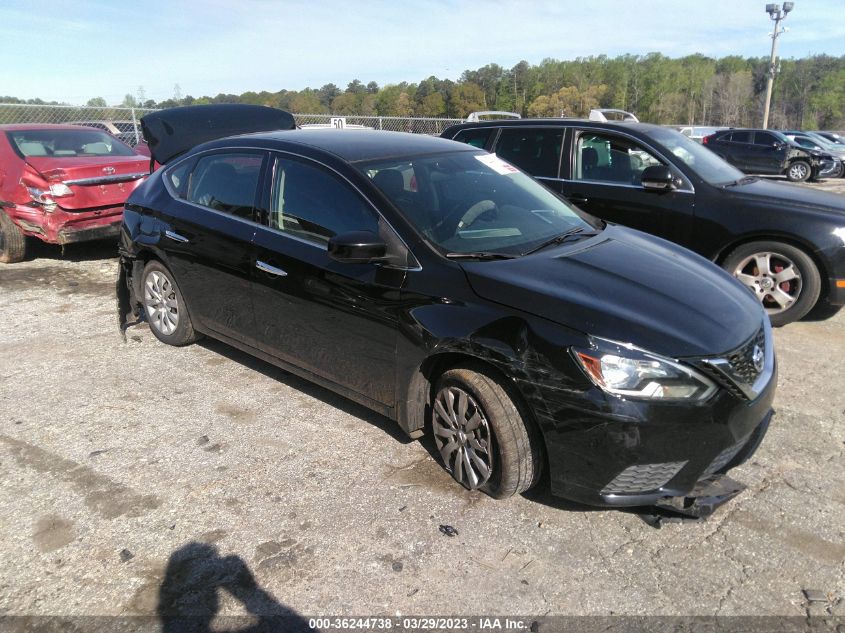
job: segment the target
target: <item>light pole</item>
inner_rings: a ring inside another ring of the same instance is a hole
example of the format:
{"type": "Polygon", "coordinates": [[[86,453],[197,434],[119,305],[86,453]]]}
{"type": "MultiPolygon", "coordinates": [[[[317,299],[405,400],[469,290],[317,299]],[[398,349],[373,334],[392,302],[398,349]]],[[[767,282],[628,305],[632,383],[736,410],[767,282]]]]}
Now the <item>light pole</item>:
{"type": "Polygon", "coordinates": [[[777,71],[776,64],[777,37],[784,31],[780,29],[780,23],[794,7],[794,2],[784,2],[782,12],[779,4],[766,4],[766,11],[769,15],[770,19],[775,22],[773,33],[771,34],[772,40],[771,56],[768,75],[762,128],[766,129],[768,125],[771,99],[774,79],[777,71]]]}

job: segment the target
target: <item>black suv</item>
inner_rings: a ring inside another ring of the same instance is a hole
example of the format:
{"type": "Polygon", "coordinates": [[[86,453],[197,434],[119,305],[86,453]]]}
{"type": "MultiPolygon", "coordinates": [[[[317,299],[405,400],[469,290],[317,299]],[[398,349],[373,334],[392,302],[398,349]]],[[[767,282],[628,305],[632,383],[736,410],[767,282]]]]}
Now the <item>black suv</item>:
{"type": "Polygon", "coordinates": [[[836,159],[827,153],[802,146],[778,131],[759,129],[728,129],[703,138],[702,143],[718,155],[745,173],[768,175],[783,175],[792,182],[818,179],[821,173],[835,167],[836,159]]]}
{"type": "Polygon", "coordinates": [[[449,127],[441,136],[484,148],[528,172],[552,190],[599,218],[649,232],[685,246],[722,266],[753,291],[766,308],[774,325],[783,325],[804,316],[820,299],[836,306],[845,304],[845,199],[839,195],[747,176],[701,145],[674,130],[651,124],[623,122],[601,122],[571,119],[524,119],[467,123],[449,127]]]}

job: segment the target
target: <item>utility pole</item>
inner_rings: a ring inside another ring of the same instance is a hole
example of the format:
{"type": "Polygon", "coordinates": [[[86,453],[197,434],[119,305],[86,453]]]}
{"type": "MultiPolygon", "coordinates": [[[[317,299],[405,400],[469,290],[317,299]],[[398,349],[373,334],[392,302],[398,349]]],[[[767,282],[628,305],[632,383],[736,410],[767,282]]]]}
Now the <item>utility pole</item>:
{"type": "Polygon", "coordinates": [[[782,12],[779,4],[766,4],[766,11],[769,15],[770,19],[775,22],[773,33],[771,34],[772,40],[771,54],[767,82],[766,94],[762,128],[767,129],[768,125],[773,84],[777,69],[776,61],[777,39],[779,35],[785,31],[785,29],[780,29],[780,23],[794,7],[794,2],[784,2],[782,12]]]}

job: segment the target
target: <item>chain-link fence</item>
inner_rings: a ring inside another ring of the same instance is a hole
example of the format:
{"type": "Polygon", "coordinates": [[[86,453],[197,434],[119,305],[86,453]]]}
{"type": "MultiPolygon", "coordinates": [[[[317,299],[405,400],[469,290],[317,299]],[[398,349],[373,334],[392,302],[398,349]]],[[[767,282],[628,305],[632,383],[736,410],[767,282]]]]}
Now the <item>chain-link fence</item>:
{"type": "MultiPolygon", "coordinates": [[[[141,137],[139,121],[144,115],[155,110],[141,108],[14,104],[0,104],[0,124],[21,123],[83,124],[103,129],[134,146],[141,137]]],[[[378,130],[399,131],[433,135],[438,135],[451,125],[462,122],[460,119],[378,116],[342,116],[315,114],[294,114],[297,125],[305,127],[340,127],[353,128],[360,127],[378,130]]]]}
{"type": "Polygon", "coordinates": [[[304,114],[294,114],[297,125],[304,127],[361,127],[378,130],[396,131],[435,135],[439,135],[448,127],[463,121],[459,119],[410,117],[376,116],[349,116],[341,117],[334,115],[304,114]]]}

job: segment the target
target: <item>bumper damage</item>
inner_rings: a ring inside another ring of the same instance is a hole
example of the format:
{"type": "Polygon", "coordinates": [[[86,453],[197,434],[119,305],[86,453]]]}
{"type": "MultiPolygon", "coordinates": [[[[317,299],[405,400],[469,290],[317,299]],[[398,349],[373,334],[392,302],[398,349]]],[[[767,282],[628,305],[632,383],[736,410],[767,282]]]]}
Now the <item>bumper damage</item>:
{"type": "Polygon", "coordinates": [[[87,211],[66,211],[59,206],[48,212],[43,207],[23,205],[6,206],[6,213],[21,229],[25,234],[39,239],[47,243],[62,245],[93,240],[115,238],[119,235],[122,217],[123,205],[87,211]]]}
{"type": "Polygon", "coordinates": [[[725,475],[719,475],[699,482],[693,490],[686,496],[661,498],[650,510],[638,513],[645,522],[655,528],[660,528],[663,523],[705,520],[711,516],[720,506],[728,502],[746,489],[745,485],[730,478],[725,475]]]}
{"type": "Polygon", "coordinates": [[[144,263],[121,254],[119,261],[119,270],[116,285],[116,292],[119,328],[125,342],[127,329],[146,320],[143,306],[138,299],[141,295],[139,284],[144,263]]]}

